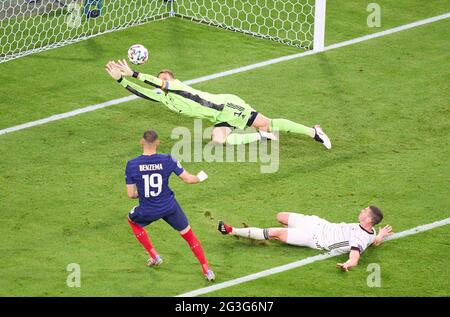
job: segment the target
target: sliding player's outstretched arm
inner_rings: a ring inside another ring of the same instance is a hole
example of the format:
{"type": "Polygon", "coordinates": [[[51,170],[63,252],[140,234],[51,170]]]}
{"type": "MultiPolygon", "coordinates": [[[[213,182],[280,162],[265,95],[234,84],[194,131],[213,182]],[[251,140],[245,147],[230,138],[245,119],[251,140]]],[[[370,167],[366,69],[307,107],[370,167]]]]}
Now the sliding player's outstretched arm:
{"type": "Polygon", "coordinates": [[[126,79],[124,76],[128,76],[124,72],[120,70],[115,62],[109,62],[106,66],[106,70],[112,78],[116,80],[124,87],[129,91],[134,94],[144,99],[156,101],[160,101],[161,95],[156,92],[152,89],[145,88],[126,79]]]}
{"type": "Polygon", "coordinates": [[[381,244],[384,238],[392,234],[392,228],[390,225],[386,225],[386,226],[379,230],[379,232],[374,241],[372,245],[377,246],[381,244]]]}
{"type": "Polygon", "coordinates": [[[349,254],[349,259],[344,263],[339,263],[338,262],[337,267],[342,269],[343,271],[347,271],[352,267],[353,267],[357,266],[360,258],[360,251],[358,250],[354,250],[352,249],[349,254]]]}

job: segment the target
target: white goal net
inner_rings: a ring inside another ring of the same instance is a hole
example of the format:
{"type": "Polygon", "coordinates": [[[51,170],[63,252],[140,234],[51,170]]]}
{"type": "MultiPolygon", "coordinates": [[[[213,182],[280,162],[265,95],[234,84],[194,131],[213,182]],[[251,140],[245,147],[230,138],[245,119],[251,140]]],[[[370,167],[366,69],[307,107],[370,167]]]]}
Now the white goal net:
{"type": "Polygon", "coordinates": [[[230,0],[69,0],[0,0],[0,63],[26,55],[69,44],[101,34],[160,19],[171,17],[178,17],[280,42],[286,44],[307,49],[317,48],[323,45],[324,8],[325,0],[250,0],[244,1],[230,0]]]}

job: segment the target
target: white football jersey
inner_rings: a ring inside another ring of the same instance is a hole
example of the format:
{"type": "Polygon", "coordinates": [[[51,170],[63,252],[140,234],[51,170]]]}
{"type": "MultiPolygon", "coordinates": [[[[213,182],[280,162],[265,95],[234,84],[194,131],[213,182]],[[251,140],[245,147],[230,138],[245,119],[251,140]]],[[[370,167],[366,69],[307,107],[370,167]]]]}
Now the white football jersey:
{"type": "Polygon", "coordinates": [[[372,232],[368,232],[357,223],[353,223],[349,224],[345,223],[334,223],[326,222],[323,226],[321,232],[318,236],[318,244],[324,249],[328,251],[336,251],[340,253],[348,253],[352,249],[357,249],[361,253],[374,242],[376,236],[376,232],[374,228],[372,228],[372,232]]]}

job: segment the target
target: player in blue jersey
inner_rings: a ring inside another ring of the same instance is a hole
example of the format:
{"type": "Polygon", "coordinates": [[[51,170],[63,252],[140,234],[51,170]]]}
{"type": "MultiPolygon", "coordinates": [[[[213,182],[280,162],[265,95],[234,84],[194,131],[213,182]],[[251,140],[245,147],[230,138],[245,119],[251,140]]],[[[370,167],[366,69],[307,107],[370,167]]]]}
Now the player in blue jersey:
{"type": "Polygon", "coordinates": [[[209,281],[215,280],[215,276],[208,264],[201,245],[191,228],[186,216],[176,200],[172,191],[169,186],[169,177],[173,173],[182,179],[185,183],[194,184],[205,180],[208,176],[202,171],[196,175],[189,174],[172,156],[165,154],[157,154],[157,148],[160,143],[157,133],[152,130],[148,130],[144,134],[140,142],[143,148],[143,154],[127,162],[125,174],[128,198],[139,199],[139,205],[133,208],[128,215],[128,221],[136,237],[150,255],[147,266],[157,266],[162,264],[162,260],[152,244],[144,227],[155,221],[162,219],[174,228],[186,240],[194,254],[201,264],[203,273],[209,281]]]}

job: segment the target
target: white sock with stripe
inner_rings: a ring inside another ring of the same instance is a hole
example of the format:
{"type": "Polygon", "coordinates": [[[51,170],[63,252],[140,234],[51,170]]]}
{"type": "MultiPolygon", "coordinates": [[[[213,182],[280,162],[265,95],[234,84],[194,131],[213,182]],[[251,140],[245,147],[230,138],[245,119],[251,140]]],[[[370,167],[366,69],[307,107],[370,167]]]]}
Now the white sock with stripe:
{"type": "Polygon", "coordinates": [[[251,227],[247,228],[233,228],[231,234],[237,236],[248,238],[255,240],[268,240],[269,238],[268,233],[268,229],[263,229],[251,227]]]}

